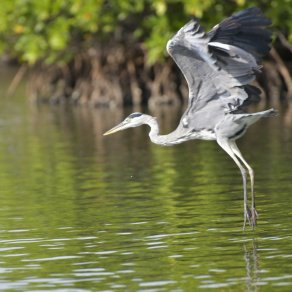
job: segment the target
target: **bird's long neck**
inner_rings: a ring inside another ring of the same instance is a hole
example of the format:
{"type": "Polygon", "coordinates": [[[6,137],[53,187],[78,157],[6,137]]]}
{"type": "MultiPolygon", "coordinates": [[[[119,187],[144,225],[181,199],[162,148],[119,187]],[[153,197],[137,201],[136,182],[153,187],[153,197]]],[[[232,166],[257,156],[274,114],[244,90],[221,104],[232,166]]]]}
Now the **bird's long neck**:
{"type": "Polygon", "coordinates": [[[159,132],[159,126],[157,122],[157,119],[149,115],[147,115],[145,122],[151,129],[149,133],[149,136],[152,142],[156,144],[167,146],[174,145],[172,144],[177,144],[176,141],[177,141],[175,133],[175,131],[172,132],[166,135],[160,135],[159,132]]]}

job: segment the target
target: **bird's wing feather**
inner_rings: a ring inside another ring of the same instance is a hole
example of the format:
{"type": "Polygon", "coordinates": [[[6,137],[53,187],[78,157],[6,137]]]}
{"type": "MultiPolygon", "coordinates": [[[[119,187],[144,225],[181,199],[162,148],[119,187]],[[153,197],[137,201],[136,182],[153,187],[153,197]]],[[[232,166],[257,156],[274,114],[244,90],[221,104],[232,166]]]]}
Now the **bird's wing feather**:
{"type": "Polygon", "coordinates": [[[193,116],[198,114],[199,111],[208,113],[208,108],[214,113],[216,106],[216,115],[219,116],[227,112],[233,112],[237,110],[250,98],[259,93],[251,87],[248,83],[255,79],[255,71],[259,71],[260,67],[258,64],[259,58],[269,50],[270,34],[265,27],[270,24],[269,20],[265,18],[257,8],[251,8],[240,12],[226,19],[216,26],[207,34],[203,30],[197,20],[192,20],[179,30],[175,36],[168,41],[167,50],[179,67],[186,78],[189,88],[189,101],[188,106],[182,120],[186,125],[191,121],[198,120],[193,116]],[[259,44],[253,42],[257,36],[260,40],[259,44]]]}
{"type": "Polygon", "coordinates": [[[270,25],[271,25],[271,21],[263,15],[260,9],[255,7],[252,7],[239,12],[227,18],[217,25],[207,34],[211,42],[218,42],[231,45],[240,48],[245,51],[252,55],[260,62],[261,57],[268,53],[270,49],[271,37],[271,31],[265,28],[270,25]]]}

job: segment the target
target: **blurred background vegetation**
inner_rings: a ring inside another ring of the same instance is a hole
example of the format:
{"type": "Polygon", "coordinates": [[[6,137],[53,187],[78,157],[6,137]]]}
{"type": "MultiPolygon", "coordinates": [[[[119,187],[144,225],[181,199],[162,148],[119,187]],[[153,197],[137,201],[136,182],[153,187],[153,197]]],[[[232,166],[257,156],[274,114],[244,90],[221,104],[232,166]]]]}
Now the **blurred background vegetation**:
{"type": "Polygon", "coordinates": [[[193,16],[201,19],[201,23],[207,30],[236,11],[252,6],[260,7],[273,22],[274,46],[266,60],[263,74],[258,81],[263,90],[266,99],[288,99],[292,97],[291,69],[292,65],[292,0],[253,1],[241,0],[151,0],[2,0],[0,14],[0,51],[5,60],[13,61],[21,65],[8,91],[12,92],[23,76],[29,75],[29,93],[32,98],[39,101],[60,102],[113,106],[125,104],[139,104],[176,103],[182,101],[187,94],[186,84],[178,70],[166,53],[165,47],[168,39],[193,16]]]}

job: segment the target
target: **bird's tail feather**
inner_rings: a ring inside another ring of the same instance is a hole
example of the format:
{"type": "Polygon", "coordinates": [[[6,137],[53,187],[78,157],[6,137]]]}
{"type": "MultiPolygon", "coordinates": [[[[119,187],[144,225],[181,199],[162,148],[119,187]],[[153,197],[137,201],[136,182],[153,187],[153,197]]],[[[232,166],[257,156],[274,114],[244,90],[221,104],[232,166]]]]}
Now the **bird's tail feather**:
{"type": "Polygon", "coordinates": [[[267,110],[253,113],[237,114],[234,115],[235,118],[239,121],[241,121],[246,123],[249,125],[253,124],[261,118],[264,117],[272,117],[277,115],[279,113],[274,109],[272,108],[267,110]]]}
{"type": "Polygon", "coordinates": [[[276,116],[278,115],[278,111],[272,108],[270,109],[265,111],[259,112],[262,116],[263,117],[271,117],[276,116]]]}

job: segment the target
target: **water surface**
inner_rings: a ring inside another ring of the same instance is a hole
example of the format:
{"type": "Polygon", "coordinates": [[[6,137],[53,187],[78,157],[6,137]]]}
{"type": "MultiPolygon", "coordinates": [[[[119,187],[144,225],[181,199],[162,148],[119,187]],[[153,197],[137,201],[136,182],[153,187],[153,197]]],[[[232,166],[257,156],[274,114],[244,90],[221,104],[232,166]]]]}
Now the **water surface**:
{"type": "MultiPolygon", "coordinates": [[[[291,291],[292,287],[292,195],[292,129],[285,108],[279,118],[262,120],[252,127],[238,143],[244,155],[254,168],[256,176],[256,193],[259,216],[258,226],[254,232],[249,228],[243,233],[243,203],[240,173],[232,161],[214,142],[196,141],[166,148],[151,144],[147,136],[147,127],[134,129],[103,138],[102,133],[123,119],[129,110],[92,109],[61,106],[31,105],[25,101],[23,91],[21,97],[7,98],[2,94],[0,104],[0,291],[195,291],[199,290],[240,291],[291,291]]],[[[157,114],[164,134],[174,128],[179,117],[176,109],[168,108],[157,114]]]]}

